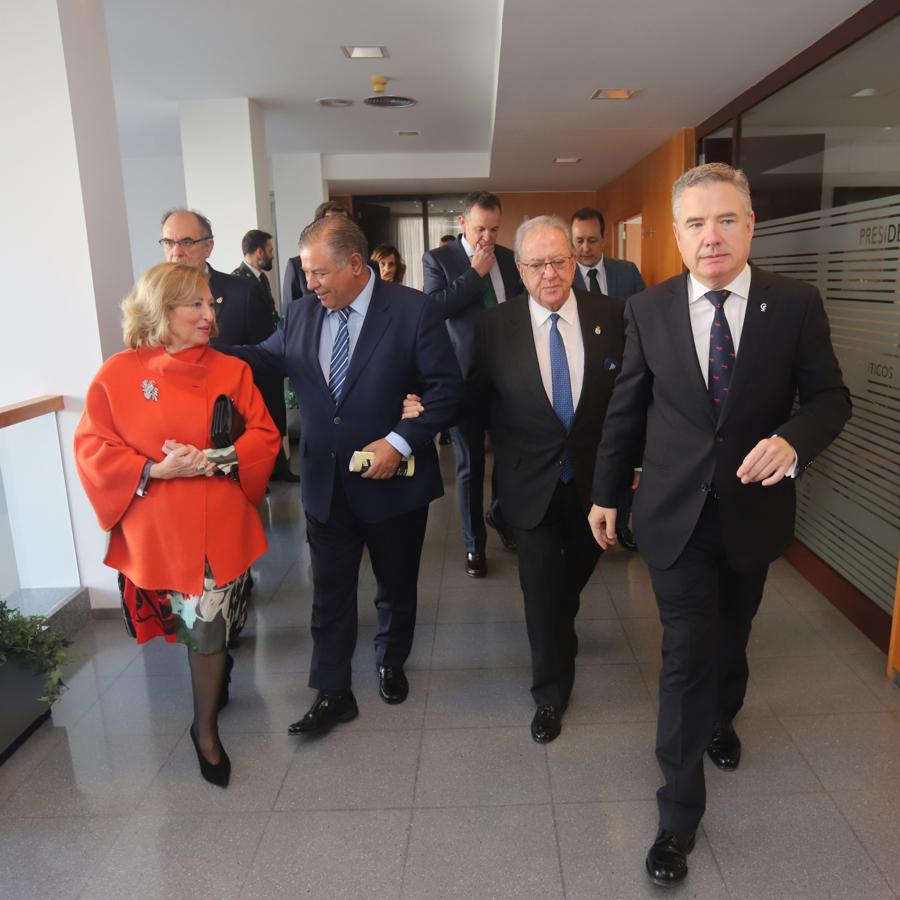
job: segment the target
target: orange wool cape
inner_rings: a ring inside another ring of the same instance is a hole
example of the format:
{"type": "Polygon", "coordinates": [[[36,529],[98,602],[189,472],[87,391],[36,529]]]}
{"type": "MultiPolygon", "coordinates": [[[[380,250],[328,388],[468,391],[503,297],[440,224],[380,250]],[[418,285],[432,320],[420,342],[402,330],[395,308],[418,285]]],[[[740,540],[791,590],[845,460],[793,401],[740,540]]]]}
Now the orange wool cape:
{"type": "Polygon", "coordinates": [[[282,440],[256,388],[248,364],[203,345],[170,355],[163,347],[121,351],[106,361],[88,388],[83,415],[75,431],[74,450],[79,475],[102,529],[110,534],[105,564],[122,572],[141,588],[199,595],[203,592],[206,559],[218,584],[223,585],[241,575],[268,547],[256,507],[262,498],[282,440]],[[219,394],[228,395],[245,419],[246,430],[236,442],[239,481],[223,476],[149,480],[145,496],[136,495],[145,461],[162,461],[162,445],[168,438],[203,449],[210,448],[210,425],[214,401],[219,394]]]}

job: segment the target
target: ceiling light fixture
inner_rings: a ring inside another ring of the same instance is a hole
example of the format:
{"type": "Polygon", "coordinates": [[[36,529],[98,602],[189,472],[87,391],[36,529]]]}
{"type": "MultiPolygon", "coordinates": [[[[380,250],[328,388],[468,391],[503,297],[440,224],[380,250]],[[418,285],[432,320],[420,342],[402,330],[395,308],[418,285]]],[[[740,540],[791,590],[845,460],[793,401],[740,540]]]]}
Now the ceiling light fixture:
{"type": "Polygon", "coordinates": [[[349,45],[340,47],[345,56],[350,59],[373,59],[388,58],[387,48],[382,46],[353,46],[349,45]]]}
{"type": "Polygon", "coordinates": [[[578,163],[582,161],[582,157],[556,157],[553,161],[557,164],[574,164],[578,163]]]}
{"type": "Polygon", "coordinates": [[[373,95],[364,98],[363,103],[370,106],[385,108],[402,108],[415,105],[418,102],[412,98],[395,95],[386,94],[386,87],[389,79],[385,76],[381,75],[374,75],[370,77],[373,95]]]}
{"type": "Polygon", "coordinates": [[[327,108],[341,108],[350,106],[354,103],[352,99],[332,97],[326,97],[322,98],[318,98],[315,102],[321,106],[327,108]]]}
{"type": "Polygon", "coordinates": [[[639,94],[641,90],[635,89],[596,89],[591,96],[591,100],[599,100],[603,99],[610,100],[629,100],[639,94]]]}

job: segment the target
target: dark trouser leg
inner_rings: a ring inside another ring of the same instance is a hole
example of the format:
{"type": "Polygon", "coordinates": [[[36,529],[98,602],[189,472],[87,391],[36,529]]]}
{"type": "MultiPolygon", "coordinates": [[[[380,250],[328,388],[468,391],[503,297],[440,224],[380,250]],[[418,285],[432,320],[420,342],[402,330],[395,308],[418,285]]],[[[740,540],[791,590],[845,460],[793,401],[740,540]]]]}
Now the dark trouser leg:
{"type": "Polygon", "coordinates": [[[219,704],[227,657],[226,651],[204,655],[188,648],[188,657],[190,668],[194,710],[193,726],[197,741],[205,758],[215,766],[221,759],[221,747],[218,740],[217,723],[219,704]]]}
{"type": "Polygon", "coordinates": [[[478,421],[470,419],[463,419],[451,429],[456,467],[456,487],[465,547],[466,552],[484,553],[486,538],[486,529],[483,516],[483,488],[485,464],[484,442],[485,436],[483,425],[478,421]]]}
{"type": "Polygon", "coordinates": [[[309,686],[326,693],[344,693],[351,689],[351,663],[357,636],[357,595],[358,577],[363,547],[363,538],[358,524],[348,504],[338,475],[335,482],[331,514],[327,522],[320,522],[307,515],[307,529],[313,578],[313,600],[311,622],[313,649],[309,680],[309,686]]]}
{"type": "Polygon", "coordinates": [[[575,641],[574,621],[579,607],[579,593],[590,576],[599,555],[599,549],[590,534],[584,511],[580,509],[573,485],[559,484],[544,519],[533,529],[515,529],[519,553],[519,569],[532,661],[532,694],[536,704],[563,707],[568,703],[574,677],[575,641]]]}
{"type": "Polygon", "coordinates": [[[666,783],[657,792],[661,828],[684,834],[695,830],[705,810],[704,752],[712,732],[716,711],[716,646],[718,635],[718,601],[720,564],[723,558],[716,501],[709,500],[688,544],[674,565],[668,569],[649,568],[663,628],[656,755],[666,783]]]}
{"type": "Polygon", "coordinates": [[[376,663],[380,666],[398,667],[404,664],[411,650],[416,619],[418,574],[429,508],[425,506],[389,520],[362,526],[365,543],[368,548],[377,585],[375,602],[378,614],[379,628],[375,638],[376,663]]]}
{"type": "Polygon", "coordinates": [[[621,530],[628,527],[633,503],[633,493],[630,480],[624,487],[620,495],[617,511],[616,525],[617,529],[621,530]]]}
{"type": "Polygon", "coordinates": [[[718,721],[727,722],[735,718],[743,704],[749,673],[746,650],[753,620],[760,603],[769,566],[747,573],[737,573],[724,563],[720,575],[719,591],[718,686],[716,717],[718,721]]]}

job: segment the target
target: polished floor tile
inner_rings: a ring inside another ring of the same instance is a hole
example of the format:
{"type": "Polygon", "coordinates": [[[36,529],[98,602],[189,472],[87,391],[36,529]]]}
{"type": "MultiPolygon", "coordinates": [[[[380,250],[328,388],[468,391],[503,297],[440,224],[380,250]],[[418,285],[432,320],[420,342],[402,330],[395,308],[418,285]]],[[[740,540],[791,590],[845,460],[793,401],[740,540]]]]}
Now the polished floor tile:
{"type": "MultiPolygon", "coordinates": [[[[418,624],[407,672],[411,691],[405,703],[388,706],[378,695],[374,646],[374,575],[364,554],[359,577],[359,634],[352,670],[360,715],[322,737],[289,737],[287,725],[300,718],[317,696],[309,686],[311,586],[308,546],[296,488],[277,484],[261,507],[271,551],[254,566],[254,605],[238,646],[229,697],[218,726],[234,767],[227,791],[203,782],[188,732],[193,704],[185,648],[156,641],[137,647],[117,619],[95,620],[76,637],[78,656],[65,673],[71,688],[46,724],[0,769],[0,896],[1,900],[245,898],[406,898],[658,898],[644,871],[644,857],[656,830],[655,792],[661,781],[654,752],[661,631],[647,568],[639,556],[620,549],[605,553],[582,596],[575,684],[560,737],[547,746],[531,741],[531,663],[516,559],[489,533],[489,577],[478,580],[465,577],[458,516],[452,492],[432,505],[423,549],[418,624]]],[[[747,900],[900,896],[897,844],[900,772],[900,688],[884,678],[885,658],[786,562],[774,563],[750,642],[751,678],[737,726],[745,750],[737,773],[723,773],[706,763],[708,806],[685,884],[669,893],[674,898],[747,900]]],[[[452,453],[441,449],[445,477],[452,488],[452,453]]]]}
{"type": "Polygon", "coordinates": [[[413,816],[408,857],[402,893],[404,900],[468,900],[475,898],[491,898],[495,900],[553,900],[564,896],[562,886],[552,812],[549,806],[507,806],[490,808],[418,809],[413,816]]]}

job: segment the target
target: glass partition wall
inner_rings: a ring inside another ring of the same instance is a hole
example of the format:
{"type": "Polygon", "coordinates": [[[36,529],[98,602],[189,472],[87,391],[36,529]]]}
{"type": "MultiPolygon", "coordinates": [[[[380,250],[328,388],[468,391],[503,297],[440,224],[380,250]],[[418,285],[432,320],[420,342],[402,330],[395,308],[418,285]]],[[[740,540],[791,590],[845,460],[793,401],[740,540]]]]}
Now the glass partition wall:
{"type": "Polygon", "coordinates": [[[835,348],[853,398],[854,416],[839,438],[798,483],[797,539],[889,614],[893,609],[900,538],[900,180],[900,20],[887,22],[760,102],[737,113],[727,125],[700,136],[697,157],[709,161],[733,161],[749,175],[757,224],[750,258],[761,267],[817,284],[829,315],[835,348]]]}

